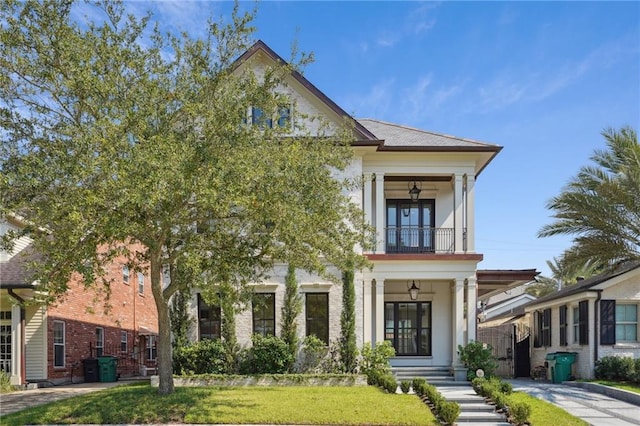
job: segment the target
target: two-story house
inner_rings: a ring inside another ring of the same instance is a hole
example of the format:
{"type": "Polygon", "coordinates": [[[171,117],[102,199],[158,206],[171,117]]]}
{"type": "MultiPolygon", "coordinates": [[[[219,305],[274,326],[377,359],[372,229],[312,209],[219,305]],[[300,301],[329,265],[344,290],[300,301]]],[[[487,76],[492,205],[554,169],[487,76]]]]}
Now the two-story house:
{"type": "MultiPolygon", "coordinates": [[[[10,376],[11,383],[17,385],[79,382],[85,380],[97,380],[96,365],[89,366],[92,378],[85,377],[87,365],[85,360],[107,355],[117,357],[117,375],[137,375],[145,372],[147,366],[154,368],[156,355],[156,338],[158,333],[157,310],[150,288],[148,273],[130,270],[123,258],[115,259],[109,266],[105,277],[111,289],[108,298],[100,284],[86,289],[76,276],[68,284],[68,291],[54,303],[47,306],[37,303],[36,284],[30,276],[28,263],[39,258],[28,237],[22,237],[16,241],[12,252],[0,251],[0,369],[10,376]]],[[[18,217],[0,218],[0,236],[11,230],[18,230],[25,225],[18,217]]]]}
{"type": "MultiPolygon", "coordinates": [[[[375,249],[364,253],[374,266],[371,270],[356,271],[357,343],[391,341],[396,351],[395,366],[446,367],[455,370],[459,367],[457,348],[476,338],[476,308],[479,293],[500,292],[507,286],[531,280],[536,272],[528,270],[522,278],[522,271],[492,271],[484,281],[476,268],[484,256],[475,250],[475,180],[502,148],[497,145],[431,132],[373,119],[353,119],[339,106],[300,74],[293,71],[282,90],[292,102],[286,116],[294,121],[299,116],[319,116],[338,127],[345,118],[352,121],[354,158],[344,177],[363,180],[362,187],[348,194],[362,209],[366,222],[376,229],[375,249]]],[[[297,279],[304,303],[298,326],[301,336],[314,334],[328,343],[340,336],[341,285],[298,271],[297,279]]],[[[256,291],[262,302],[242,313],[236,319],[238,341],[248,345],[252,333],[279,333],[287,265],[278,265],[267,282],[256,284],[256,291]]],[[[208,306],[196,290],[192,302],[192,313],[198,319],[191,332],[194,339],[220,337],[220,308],[208,306]]],[[[262,67],[284,60],[260,40],[238,60],[239,67],[262,67]]],[[[248,108],[247,123],[255,122],[256,109],[248,108]]],[[[270,120],[269,125],[278,125],[278,120],[270,120]]]]}

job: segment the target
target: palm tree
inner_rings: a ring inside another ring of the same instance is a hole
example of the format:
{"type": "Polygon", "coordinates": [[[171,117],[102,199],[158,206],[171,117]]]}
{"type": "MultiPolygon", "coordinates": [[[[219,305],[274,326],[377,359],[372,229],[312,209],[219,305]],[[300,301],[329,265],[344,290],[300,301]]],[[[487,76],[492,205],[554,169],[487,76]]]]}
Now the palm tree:
{"type": "Polygon", "coordinates": [[[579,280],[588,278],[600,272],[602,267],[589,261],[582,264],[571,263],[567,261],[566,252],[559,257],[554,257],[551,261],[547,259],[546,263],[551,272],[551,277],[543,276],[536,277],[536,283],[528,286],[526,292],[537,297],[541,297],[567,286],[575,285],[579,280]]]}
{"type": "Polygon", "coordinates": [[[562,234],[575,236],[572,247],[563,254],[563,263],[571,267],[582,265],[589,265],[611,267],[625,261],[640,259],[640,145],[638,144],[636,131],[630,127],[625,127],[617,131],[611,128],[601,132],[607,143],[608,150],[596,150],[591,158],[596,166],[583,166],[561,193],[548,202],[547,208],[554,211],[554,222],[541,228],[537,236],[544,237],[562,234]]]}

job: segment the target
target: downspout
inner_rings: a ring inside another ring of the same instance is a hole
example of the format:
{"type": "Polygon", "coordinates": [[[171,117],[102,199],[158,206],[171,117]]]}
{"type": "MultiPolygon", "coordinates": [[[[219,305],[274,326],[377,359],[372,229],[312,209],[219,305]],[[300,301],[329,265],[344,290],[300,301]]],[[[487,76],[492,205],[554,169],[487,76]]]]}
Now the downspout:
{"type": "Polygon", "coordinates": [[[25,300],[17,294],[10,288],[7,289],[9,295],[19,302],[20,306],[20,335],[21,345],[20,376],[20,385],[24,385],[26,382],[26,350],[25,333],[26,319],[25,300]]]}
{"type": "Polygon", "coordinates": [[[594,362],[594,366],[598,359],[599,334],[598,321],[599,323],[599,305],[602,295],[602,290],[597,290],[597,296],[594,305],[594,362]]]}

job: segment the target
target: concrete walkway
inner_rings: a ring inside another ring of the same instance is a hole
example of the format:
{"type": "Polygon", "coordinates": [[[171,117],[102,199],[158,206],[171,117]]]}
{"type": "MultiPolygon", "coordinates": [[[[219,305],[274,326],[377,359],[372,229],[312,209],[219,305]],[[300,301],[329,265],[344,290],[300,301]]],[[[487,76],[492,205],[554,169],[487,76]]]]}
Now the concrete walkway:
{"type": "Polygon", "coordinates": [[[0,394],[0,416],[8,414],[32,407],[72,397],[86,394],[117,386],[131,383],[131,381],[125,380],[114,382],[102,382],[73,384],[19,391],[4,394],[0,394]]]}
{"type": "Polygon", "coordinates": [[[525,379],[509,379],[515,391],[521,391],[554,404],[571,414],[595,426],[621,426],[640,425],[640,406],[626,402],[589,390],[564,384],[556,384],[525,379]]]}

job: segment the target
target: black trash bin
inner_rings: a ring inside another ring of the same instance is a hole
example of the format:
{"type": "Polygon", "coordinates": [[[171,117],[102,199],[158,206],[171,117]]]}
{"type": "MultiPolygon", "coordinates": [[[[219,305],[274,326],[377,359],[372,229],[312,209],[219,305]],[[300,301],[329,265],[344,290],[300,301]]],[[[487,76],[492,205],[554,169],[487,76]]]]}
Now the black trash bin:
{"type": "Polygon", "coordinates": [[[85,382],[98,382],[99,378],[98,359],[93,358],[83,359],[83,369],[85,382]]]}

